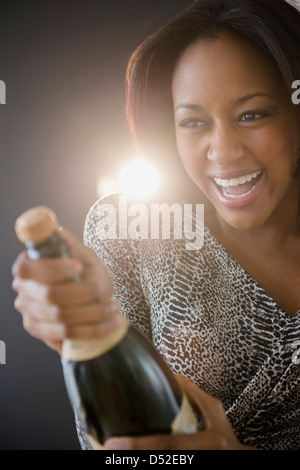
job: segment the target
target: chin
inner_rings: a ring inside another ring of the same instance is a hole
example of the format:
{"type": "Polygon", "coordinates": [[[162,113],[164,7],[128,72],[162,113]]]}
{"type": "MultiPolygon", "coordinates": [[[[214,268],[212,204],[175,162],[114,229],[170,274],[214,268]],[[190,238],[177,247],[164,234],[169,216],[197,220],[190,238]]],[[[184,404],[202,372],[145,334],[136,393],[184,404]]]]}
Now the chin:
{"type": "Polygon", "coordinates": [[[247,230],[253,230],[257,229],[263,225],[265,221],[265,219],[254,217],[256,218],[249,217],[248,215],[248,218],[245,214],[234,216],[236,217],[227,217],[221,216],[223,215],[219,213],[219,217],[221,218],[223,222],[235,229],[240,230],[246,231],[247,230]]]}

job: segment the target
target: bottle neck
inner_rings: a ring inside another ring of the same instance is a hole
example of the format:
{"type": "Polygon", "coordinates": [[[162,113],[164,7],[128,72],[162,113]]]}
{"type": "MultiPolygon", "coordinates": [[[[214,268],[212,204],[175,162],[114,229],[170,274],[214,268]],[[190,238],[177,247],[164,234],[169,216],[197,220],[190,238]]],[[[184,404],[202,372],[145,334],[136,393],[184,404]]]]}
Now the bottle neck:
{"type": "Polygon", "coordinates": [[[27,251],[29,259],[38,259],[48,257],[67,257],[69,256],[66,243],[64,239],[56,232],[53,232],[51,236],[44,240],[38,243],[29,241],[25,244],[27,251]]]}
{"type": "Polygon", "coordinates": [[[129,328],[130,324],[124,317],[120,315],[118,327],[110,333],[106,334],[103,338],[92,340],[65,340],[63,344],[62,353],[62,361],[71,361],[80,362],[93,359],[107,353],[108,352],[120,343],[127,333],[129,328]]]}

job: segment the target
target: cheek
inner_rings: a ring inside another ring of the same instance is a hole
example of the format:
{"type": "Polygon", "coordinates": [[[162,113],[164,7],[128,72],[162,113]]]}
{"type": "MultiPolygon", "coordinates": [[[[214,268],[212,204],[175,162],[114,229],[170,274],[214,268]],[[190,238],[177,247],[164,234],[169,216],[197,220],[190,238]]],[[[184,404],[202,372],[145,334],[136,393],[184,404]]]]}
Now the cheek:
{"type": "Polygon", "coordinates": [[[256,158],[264,167],[268,167],[270,163],[274,160],[281,151],[282,144],[280,136],[276,135],[272,129],[265,129],[263,130],[259,130],[255,132],[251,135],[251,139],[247,146],[250,151],[256,158]]]}
{"type": "Polygon", "coordinates": [[[284,123],[279,127],[277,126],[273,128],[272,127],[259,130],[252,135],[248,147],[251,152],[267,171],[272,172],[276,171],[280,173],[285,168],[293,168],[297,160],[298,138],[293,131],[287,127],[286,123],[284,123]]]}
{"type": "Polygon", "coordinates": [[[205,159],[205,153],[199,144],[199,139],[195,138],[194,140],[191,136],[187,137],[183,135],[177,134],[177,147],[180,158],[184,166],[190,175],[192,176],[193,171],[198,171],[203,166],[205,159]]]}
{"type": "Polygon", "coordinates": [[[184,162],[189,159],[189,154],[188,156],[189,151],[189,147],[188,143],[184,137],[179,130],[176,130],[176,143],[178,152],[182,162],[184,162]]]}

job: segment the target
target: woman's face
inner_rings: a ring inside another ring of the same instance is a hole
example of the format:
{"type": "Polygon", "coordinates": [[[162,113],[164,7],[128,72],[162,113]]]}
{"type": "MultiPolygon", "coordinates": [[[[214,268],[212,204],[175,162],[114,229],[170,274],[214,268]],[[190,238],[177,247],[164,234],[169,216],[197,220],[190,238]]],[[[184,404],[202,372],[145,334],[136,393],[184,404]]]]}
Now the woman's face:
{"type": "Polygon", "coordinates": [[[243,229],[255,228],[265,223],[287,195],[294,179],[300,143],[296,109],[271,60],[244,41],[228,35],[222,35],[218,39],[206,41],[200,40],[188,47],[179,60],[174,71],[172,87],[174,105],[177,145],[180,156],[187,171],[190,176],[215,207],[220,217],[231,226],[243,229]]]}

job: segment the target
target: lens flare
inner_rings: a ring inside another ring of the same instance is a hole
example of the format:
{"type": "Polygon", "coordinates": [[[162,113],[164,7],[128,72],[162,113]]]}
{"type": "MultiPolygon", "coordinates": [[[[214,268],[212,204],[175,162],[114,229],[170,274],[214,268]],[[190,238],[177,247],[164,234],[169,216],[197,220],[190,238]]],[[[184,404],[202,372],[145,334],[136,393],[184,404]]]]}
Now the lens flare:
{"type": "Polygon", "coordinates": [[[118,186],[120,191],[123,192],[132,197],[140,199],[146,198],[154,194],[158,188],[159,184],[159,176],[157,171],[152,164],[147,161],[143,159],[136,159],[129,163],[124,167],[120,173],[118,180],[118,186]]]}
{"type": "Polygon", "coordinates": [[[99,178],[97,181],[97,193],[98,197],[106,196],[107,195],[118,192],[119,190],[117,182],[112,178],[107,178],[99,178]]]}

